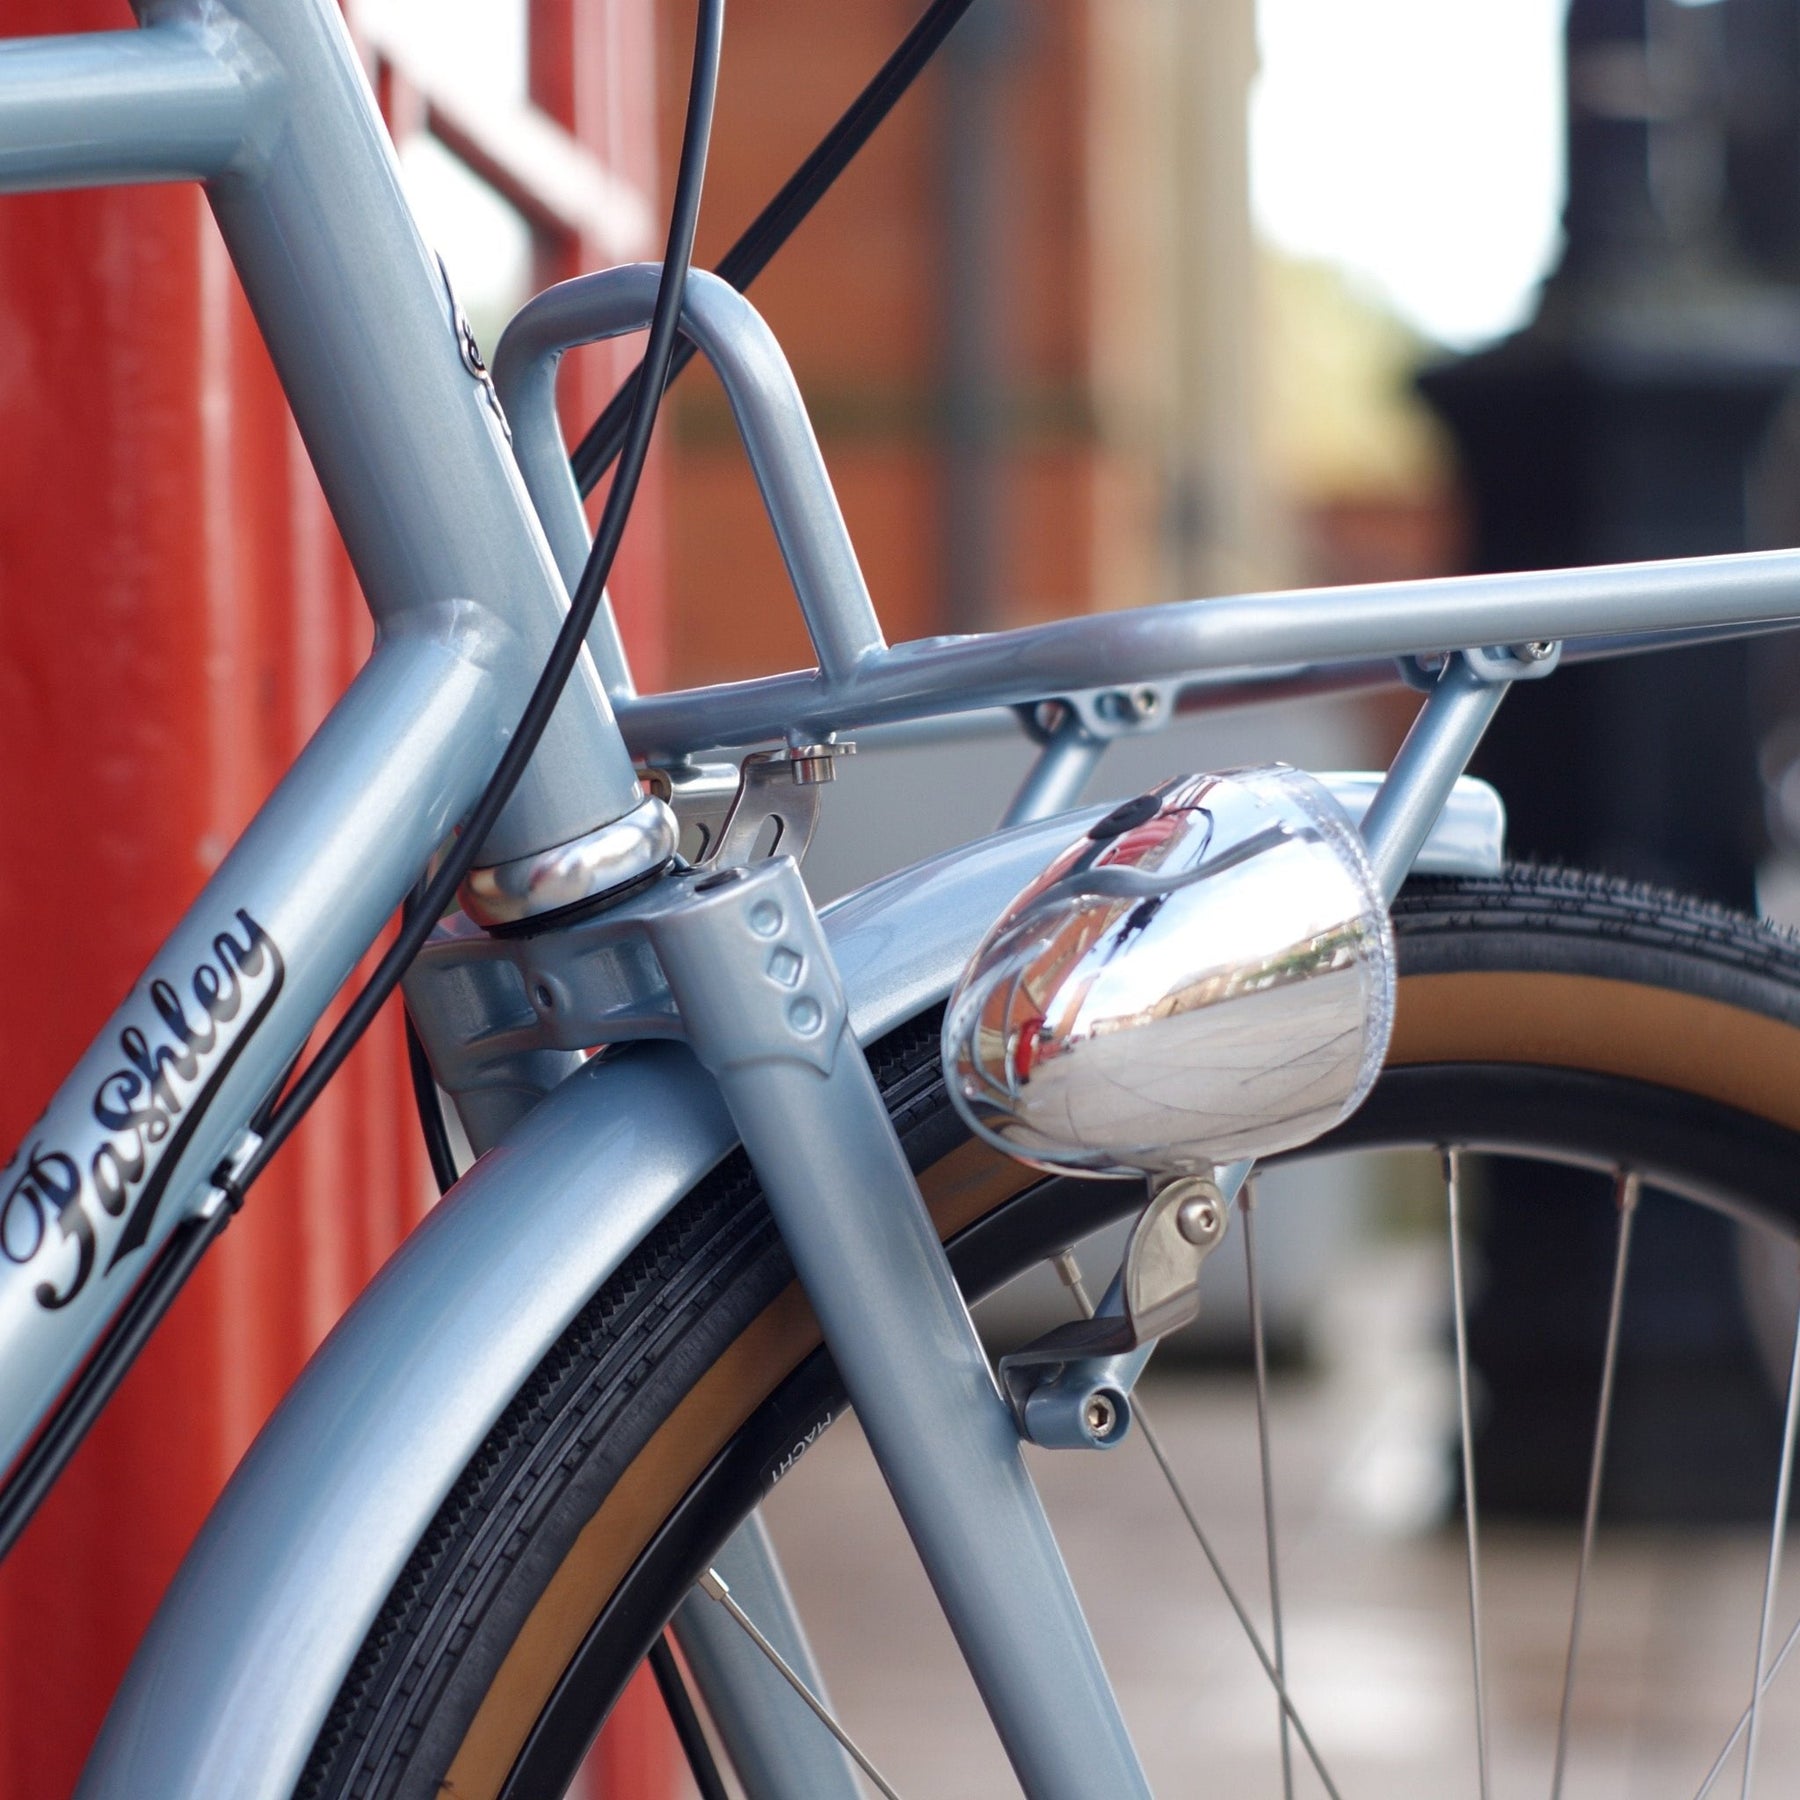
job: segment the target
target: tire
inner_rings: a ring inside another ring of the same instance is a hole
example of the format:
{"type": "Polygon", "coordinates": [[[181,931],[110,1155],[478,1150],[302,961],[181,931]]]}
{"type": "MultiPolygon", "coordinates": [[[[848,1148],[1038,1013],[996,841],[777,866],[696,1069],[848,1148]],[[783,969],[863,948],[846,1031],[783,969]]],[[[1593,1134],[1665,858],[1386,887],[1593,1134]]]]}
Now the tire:
{"type": "MultiPolygon", "coordinates": [[[[736,1524],[843,1406],[834,1376],[741,1151],[713,1171],[589,1303],[523,1387],[454,1488],[380,1611],[321,1731],[296,1795],[475,1799],[560,1793],[601,1719],[683,1595],[736,1524]]],[[[1800,945],[1775,929],[1665,893],[1571,872],[1517,868],[1496,879],[1415,882],[1395,907],[1401,993],[1390,1061],[1368,1102],[1319,1149],[1447,1142],[1511,1149],[1609,1168],[1628,1161],[1652,1183],[1714,1207],[1800,1229],[1800,945]]],[[[1046,1179],[970,1140],[943,1092],[934,1012],[873,1045],[869,1058],[964,1288],[973,1296],[1134,1206],[1132,1184],[1046,1179]]]]}

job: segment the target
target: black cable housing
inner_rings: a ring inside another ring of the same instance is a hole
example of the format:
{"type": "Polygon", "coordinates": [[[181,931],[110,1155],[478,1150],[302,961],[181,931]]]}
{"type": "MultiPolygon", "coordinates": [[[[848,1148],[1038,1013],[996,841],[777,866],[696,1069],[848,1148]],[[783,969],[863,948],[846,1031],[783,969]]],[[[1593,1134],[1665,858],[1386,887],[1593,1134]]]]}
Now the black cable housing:
{"type": "MultiPolygon", "coordinates": [[[[721,259],[714,272],[741,292],[748,287],[841,174],[908,89],[970,5],[972,0],[933,0],[904,39],[850,105],[721,259]]],[[[440,1192],[447,1192],[457,1176],[454,1159],[430,1062],[409,1014],[407,1021],[409,1075],[430,1162],[440,1192]]],[[[619,453],[639,393],[639,371],[632,372],[582,439],[570,459],[584,497],[619,453]]],[[[694,355],[693,343],[682,337],[671,356],[665,388],[694,355]]]]}
{"type": "Polygon", "coordinates": [[[444,1117],[433,1070],[411,1013],[408,1009],[404,1016],[409,1079],[434,1181],[440,1195],[447,1194],[458,1178],[454,1151],[444,1117]]]}
{"type": "MultiPolygon", "coordinates": [[[[972,0],[933,0],[905,38],[812,151],[723,256],[713,272],[740,292],[745,291],[864,145],[915,80],[972,0]]],[[[613,396],[571,454],[571,466],[582,496],[590,493],[622,447],[644,364],[640,364],[613,396]]],[[[677,348],[664,384],[678,376],[694,354],[694,345],[684,337],[677,348]]]]}
{"type": "Polygon", "coordinates": [[[598,608],[644,466],[652,428],[674,350],[701,197],[716,95],[725,0],[701,0],[682,146],[663,267],[644,362],[651,378],[633,406],[618,469],[605,503],[594,542],[548,659],[495,771],[442,862],[404,918],[395,940],[318,1051],[282,1097],[258,1146],[231,1184],[238,1198],[257,1178],[335,1073],[392,992],[459,887],[531,759],[577,661],[598,608]]]}
{"type": "Polygon", "coordinates": [[[665,1634],[651,1648],[646,1658],[690,1769],[701,1800],[731,1800],[718,1768],[681,1670],[665,1634]]]}

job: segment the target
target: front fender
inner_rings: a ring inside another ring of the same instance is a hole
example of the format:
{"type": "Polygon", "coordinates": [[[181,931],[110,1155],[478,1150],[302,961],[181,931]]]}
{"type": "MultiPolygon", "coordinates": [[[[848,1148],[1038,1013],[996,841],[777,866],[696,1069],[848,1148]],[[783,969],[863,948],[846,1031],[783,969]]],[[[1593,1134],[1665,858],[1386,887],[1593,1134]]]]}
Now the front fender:
{"type": "MultiPolygon", "coordinates": [[[[732,1146],[735,1134],[711,1080],[682,1046],[648,1043],[579,1069],[475,1166],[408,1239],[324,1343],[240,1465],[176,1577],[120,1688],[78,1792],[84,1800],[286,1800],[367,1628],[443,1498],[512,1396],[585,1302],[651,1228],[732,1146]]],[[[1091,814],[1022,827],[898,873],[829,908],[824,916],[858,1036],[866,1043],[945,996],[986,925],[1091,814]]]]}

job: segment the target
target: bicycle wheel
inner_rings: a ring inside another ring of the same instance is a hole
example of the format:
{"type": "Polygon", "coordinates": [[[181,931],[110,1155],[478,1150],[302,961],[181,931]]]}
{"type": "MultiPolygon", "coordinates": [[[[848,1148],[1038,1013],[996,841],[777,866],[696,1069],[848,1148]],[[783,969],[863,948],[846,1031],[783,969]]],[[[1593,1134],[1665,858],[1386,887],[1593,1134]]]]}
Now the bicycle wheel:
{"type": "MultiPolygon", "coordinates": [[[[297,1795],[538,1796],[561,1792],[606,1711],[722,1541],[843,1407],[833,1371],[740,1152],[704,1181],[589,1303],[516,1397],[450,1495],[377,1618],[318,1739],[297,1795]]],[[[1800,1231],[1800,944],[1768,927],[1664,893],[1570,872],[1517,868],[1494,880],[1417,881],[1395,907],[1401,992],[1390,1062],[1365,1107],[1321,1148],[1461,1144],[1641,1174],[1644,1181],[1694,1203],[1800,1231]]],[[[935,1013],[873,1045],[869,1056],[965,1290],[975,1296],[1135,1206],[1133,1184],[1047,1179],[971,1141],[943,1094],[935,1013]]]]}

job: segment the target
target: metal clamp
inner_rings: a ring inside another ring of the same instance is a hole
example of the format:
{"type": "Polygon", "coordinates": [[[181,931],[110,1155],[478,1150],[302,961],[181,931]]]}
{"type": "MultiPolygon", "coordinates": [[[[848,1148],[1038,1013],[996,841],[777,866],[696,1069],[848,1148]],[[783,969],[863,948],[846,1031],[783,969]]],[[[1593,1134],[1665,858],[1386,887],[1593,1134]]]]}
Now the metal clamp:
{"type": "Polygon", "coordinates": [[[1172,720],[1182,683],[1176,679],[1137,683],[1130,686],[1073,692],[1018,708],[1028,736],[1040,743],[1048,743],[1072,716],[1086,735],[1100,742],[1162,729],[1172,720]]]}
{"type": "Polygon", "coordinates": [[[1399,673],[1408,686],[1427,693],[1436,687],[1450,661],[1460,659],[1472,675],[1480,681],[1496,684],[1543,678],[1554,672],[1561,660],[1564,645],[1559,640],[1534,640],[1518,644],[1472,647],[1453,652],[1421,656],[1407,656],[1396,659],[1399,673]]]}
{"type": "Polygon", "coordinates": [[[672,806],[683,830],[694,829],[700,841],[688,859],[700,868],[750,862],[771,821],[775,828],[760,856],[785,855],[801,862],[817,827],[821,787],[835,780],[838,758],[856,753],[854,742],[831,742],[747,755],[738,769],[729,764],[683,764],[645,769],[644,778],[658,797],[672,806]]]}
{"type": "Polygon", "coordinates": [[[1230,1207],[1220,1187],[1211,1176],[1180,1176],[1157,1184],[1128,1241],[1120,1271],[1093,1317],[1063,1325],[999,1360],[998,1377],[1024,1437],[1044,1448],[1110,1448],[1123,1440],[1131,1422],[1130,1393],[1157,1340],[1197,1317],[1199,1269],[1228,1229],[1230,1207]]]}
{"type": "Polygon", "coordinates": [[[737,802],[743,778],[741,768],[732,762],[686,762],[640,766],[638,773],[648,791],[672,808],[678,822],[683,856],[694,865],[706,861],[719,844],[722,826],[737,802]]]}
{"type": "Polygon", "coordinates": [[[1149,1343],[1192,1321],[1199,1314],[1198,1281],[1201,1264],[1224,1236],[1230,1209],[1211,1175],[1178,1177],[1158,1185],[1129,1238],[1122,1266],[1124,1315],[1138,1344],[1149,1343]]]}

